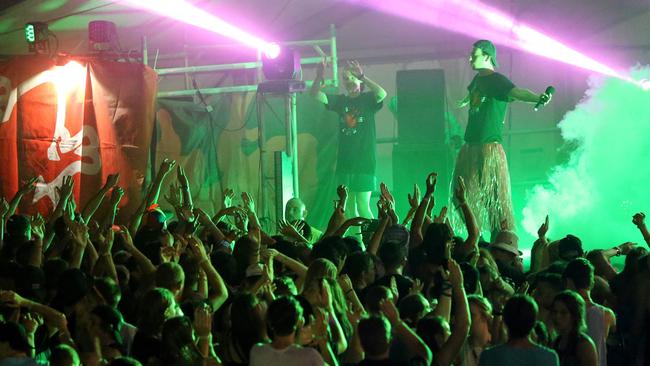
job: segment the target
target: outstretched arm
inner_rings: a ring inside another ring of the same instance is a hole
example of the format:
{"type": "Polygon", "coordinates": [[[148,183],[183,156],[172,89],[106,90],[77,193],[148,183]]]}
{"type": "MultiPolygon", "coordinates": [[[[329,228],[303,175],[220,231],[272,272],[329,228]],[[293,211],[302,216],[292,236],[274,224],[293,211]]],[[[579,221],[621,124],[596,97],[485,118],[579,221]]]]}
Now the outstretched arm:
{"type": "Polygon", "coordinates": [[[549,103],[553,95],[544,93],[540,94],[537,94],[528,89],[515,87],[508,93],[509,98],[513,100],[531,103],[536,103],[541,100],[544,106],[549,103]]]}

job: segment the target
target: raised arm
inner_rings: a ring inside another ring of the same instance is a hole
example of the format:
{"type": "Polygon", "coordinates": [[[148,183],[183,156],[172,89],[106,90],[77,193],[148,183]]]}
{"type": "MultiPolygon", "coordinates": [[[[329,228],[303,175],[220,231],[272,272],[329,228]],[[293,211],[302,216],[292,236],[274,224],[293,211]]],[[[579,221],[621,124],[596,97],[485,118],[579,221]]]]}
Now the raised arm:
{"type": "Polygon", "coordinates": [[[401,342],[405,345],[409,352],[418,356],[425,361],[424,365],[430,365],[432,361],[432,353],[424,341],[400,319],[400,317],[395,305],[392,300],[383,300],[380,306],[382,312],[390,322],[394,332],[401,342]]]}
{"type": "Polygon", "coordinates": [[[463,178],[459,175],[454,195],[463,214],[468,234],[467,238],[463,244],[462,249],[462,254],[466,257],[471,253],[476,252],[478,255],[478,241],[480,233],[474,214],[466,201],[465,188],[465,184],[463,178]]]}
{"type": "Polygon", "coordinates": [[[455,311],[454,324],[453,329],[450,336],[437,353],[437,365],[442,366],[451,365],[456,358],[467,338],[469,331],[470,324],[469,317],[469,309],[467,299],[463,285],[463,277],[462,272],[458,263],[451,259],[448,261],[449,275],[452,287],[452,293],[455,311]]]}
{"type": "Polygon", "coordinates": [[[317,66],[316,76],[313,82],[309,92],[312,97],[318,101],[326,105],[328,104],[328,98],[326,94],[321,91],[323,84],[324,72],[326,61],[322,60],[324,61],[317,66]]]}
{"type": "Polygon", "coordinates": [[[182,207],[187,210],[192,211],[193,209],[193,202],[189,185],[189,181],[183,168],[178,164],[177,171],[178,179],[180,186],[182,198],[182,207]]]}
{"type": "Polygon", "coordinates": [[[119,280],[112,256],[112,249],[115,233],[110,225],[104,232],[102,239],[97,248],[99,256],[93,268],[93,275],[98,276],[104,275],[112,279],[119,284],[119,280]]]}
{"type": "Polygon", "coordinates": [[[411,225],[409,245],[410,249],[414,249],[420,245],[423,239],[422,228],[426,212],[431,200],[433,200],[433,195],[435,191],[435,187],[437,180],[437,173],[431,173],[427,176],[426,183],[426,191],[416,211],[411,225]]]}
{"type": "Polygon", "coordinates": [[[225,238],[225,236],[220,229],[216,226],[212,220],[205,211],[199,208],[194,209],[194,214],[198,221],[204,228],[207,232],[211,233],[215,237],[217,241],[223,241],[225,238]]]}
{"type": "Polygon", "coordinates": [[[124,194],[124,190],[120,187],[115,187],[111,193],[110,202],[110,208],[108,214],[105,218],[104,222],[102,224],[101,229],[105,229],[110,228],[114,225],[118,209],[118,206],[124,194]]]}
{"type": "Polygon", "coordinates": [[[228,297],[228,290],[224,281],[212,264],[203,244],[200,239],[194,236],[190,236],[188,239],[188,246],[192,253],[199,261],[200,268],[203,269],[207,277],[209,285],[213,288],[214,292],[209,298],[210,304],[214,312],[221,307],[228,297]]]}
{"type": "Polygon", "coordinates": [[[645,214],[641,212],[634,214],[632,222],[637,226],[637,227],[641,233],[647,245],[650,246],[650,233],[645,223],[645,214]]]}
{"type": "Polygon", "coordinates": [[[35,189],[35,184],[38,178],[32,178],[26,182],[23,186],[22,185],[9,203],[9,207],[6,216],[7,218],[12,216],[15,212],[22,199],[24,195],[31,191],[35,189]]]}
{"type": "Polygon", "coordinates": [[[144,274],[150,274],[156,271],[156,268],[148,257],[135,247],[129,229],[125,226],[120,226],[121,230],[118,234],[122,237],[125,248],[127,252],[129,252],[144,274]]]}
{"type": "Polygon", "coordinates": [[[167,176],[173,169],[176,164],[175,160],[164,159],[156,176],[149,191],[145,200],[145,208],[157,203],[159,198],[160,192],[161,187],[164,180],[167,176]]]}
{"type": "Polygon", "coordinates": [[[548,241],[546,235],[548,231],[549,227],[549,216],[547,215],[543,224],[539,227],[538,232],[538,239],[535,241],[531,250],[531,272],[536,273],[544,269],[548,265],[546,262],[548,246],[548,241]]]}
{"type": "Polygon", "coordinates": [[[367,77],[364,73],[359,63],[359,62],[353,60],[348,62],[348,67],[350,71],[353,75],[364,83],[375,95],[377,103],[381,102],[387,97],[387,92],[378,84],[372,80],[367,77]]]}
{"type": "Polygon", "coordinates": [[[90,220],[98,208],[101,204],[105,196],[109,191],[113,187],[118,183],[119,179],[119,173],[109,175],[105,183],[95,195],[88,202],[84,207],[81,214],[84,222],[90,222],[90,220]]]}
{"type": "Polygon", "coordinates": [[[333,236],[345,221],[345,211],[347,203],[348,193],[347,187],[343,185],[339,185],[337,189],[339,200],[335,200],[334,205],[334,210],[329,220],[328,225],[326,231],[322,237],[333,236]]]}

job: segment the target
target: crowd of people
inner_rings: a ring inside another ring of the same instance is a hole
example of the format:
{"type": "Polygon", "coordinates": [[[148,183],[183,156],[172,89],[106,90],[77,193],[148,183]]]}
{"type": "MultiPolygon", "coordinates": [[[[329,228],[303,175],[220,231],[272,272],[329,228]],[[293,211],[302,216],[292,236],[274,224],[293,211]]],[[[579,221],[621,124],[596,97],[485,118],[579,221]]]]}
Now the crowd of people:
{"type": "MultiPolygon", "coordinates": [[[[650,360],[648,343],[650,258],[645,248],[631,243],[585,252],[579,238],[564,232],[558,241],[548,240],[549,219],[540,225],[538,240],[533,244],[530,268],[524,269],[516,233],[505,229],[484,242],[466,198],[464,181],[459,177],[454,194],[468,233],[466,237],[455,236],[444,208],[434,207],[435,172],[426,177],[422,193],[417,189],[408,197],[394,197],[384,183],[376,206],[379,224],[370,232],[367,218],[345,216],[349,190],[342,185],[331,195],[337,199],[327,226],[319,230],[307,223],[304,203],[296,198],[287,203],[287,213],[276,230],[260,227],[253,199],[245,192],[224,191],[221,210],[210,214],[193,204],[187,176],[172,160],[164,160],[132,219],[118,227],[114,221],[124,193],[117,175],[111,175],[94,197],[78,210],[73,196],[74,178],[63,179],[55,209],[46,216],[17,214],[16,209],[34,187],[34,181],[27,182],[13,197],[0,201],[0,311],[0,365],[286,365],[575,365],[641,365],[650,360]],[[396,199],[408,199],[411,209],[401,220],[394,209],[396,199]],[[625,267],[619,271],[609,262],[613,256],[625,256],[625,267]],[[161,200],[161,186],[171,187],[161,200]]],[[[642,212],[632,218],[646,243],[650,240],[642,212]]]]}

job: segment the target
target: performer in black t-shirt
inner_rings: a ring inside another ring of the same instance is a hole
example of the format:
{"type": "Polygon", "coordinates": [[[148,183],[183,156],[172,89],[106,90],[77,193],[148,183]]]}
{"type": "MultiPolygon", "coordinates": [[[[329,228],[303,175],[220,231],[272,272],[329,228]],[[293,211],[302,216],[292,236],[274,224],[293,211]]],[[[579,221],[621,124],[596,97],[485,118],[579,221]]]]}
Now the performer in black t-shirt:
{"type": "Polygon", "coordinates": [[[358,62],[350,61],[343,73],[343,84],[347,94],[326,94],[321,91],[321,86],[323,78],[324,64],[319,65],[318,71],[310,92],[317,100],[324,104],[328,110],[336,112],[339,116],[338,149],[336,172],[336,185],[345,184],[349,189],[353,198],[352,205],[347,205],[351,215],[369,218],[374,218],[369,203],[371,193],[377,186],[375,173],[376,167],[376,144],[375,113],[380,110],[387,93],[382,87],[365,76],[358,62]]]}
{"type": "Polygon", "coordinates": [[[465,143],[458,154],[454,174],[453,187],[457,184],[459,176],[464,178],[467,200],[471,205],[481,232],[489,231],[493,234],[502,229],[513,230],[515,225],[511,197],[510,177],[505,153],[501,144],[504,121],[508,103],[512,101],[518,101],[547,104],[552,99],[550,94],[537,94],[527,89],[517,87],[505,76],[493,70],[498,67],[495,46],[488,40],[475,41],[469,60],[472,69],[478,72],[468,87],[468,95],[459,102],[459,107],[469,106],[468,123],[465,134],[465,143]]]}

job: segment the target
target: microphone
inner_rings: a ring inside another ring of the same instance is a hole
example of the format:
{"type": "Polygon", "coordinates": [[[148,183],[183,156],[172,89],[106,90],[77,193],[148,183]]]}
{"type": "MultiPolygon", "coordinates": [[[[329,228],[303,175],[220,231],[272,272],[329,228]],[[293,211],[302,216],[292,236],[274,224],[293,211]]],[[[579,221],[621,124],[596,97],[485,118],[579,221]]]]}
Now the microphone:
{"type": "MultiPolygon", "coordinates": [[[[552,86],[548,86],[545,91],[544,94],[548,95],[550,97],[549,98],[554,94],[555,90],[556,89],[552,86]]],[[[547,101],[542,97],[541,96],[539,100],[534,107],[535,112],[536,111],[547,101]]]]}

